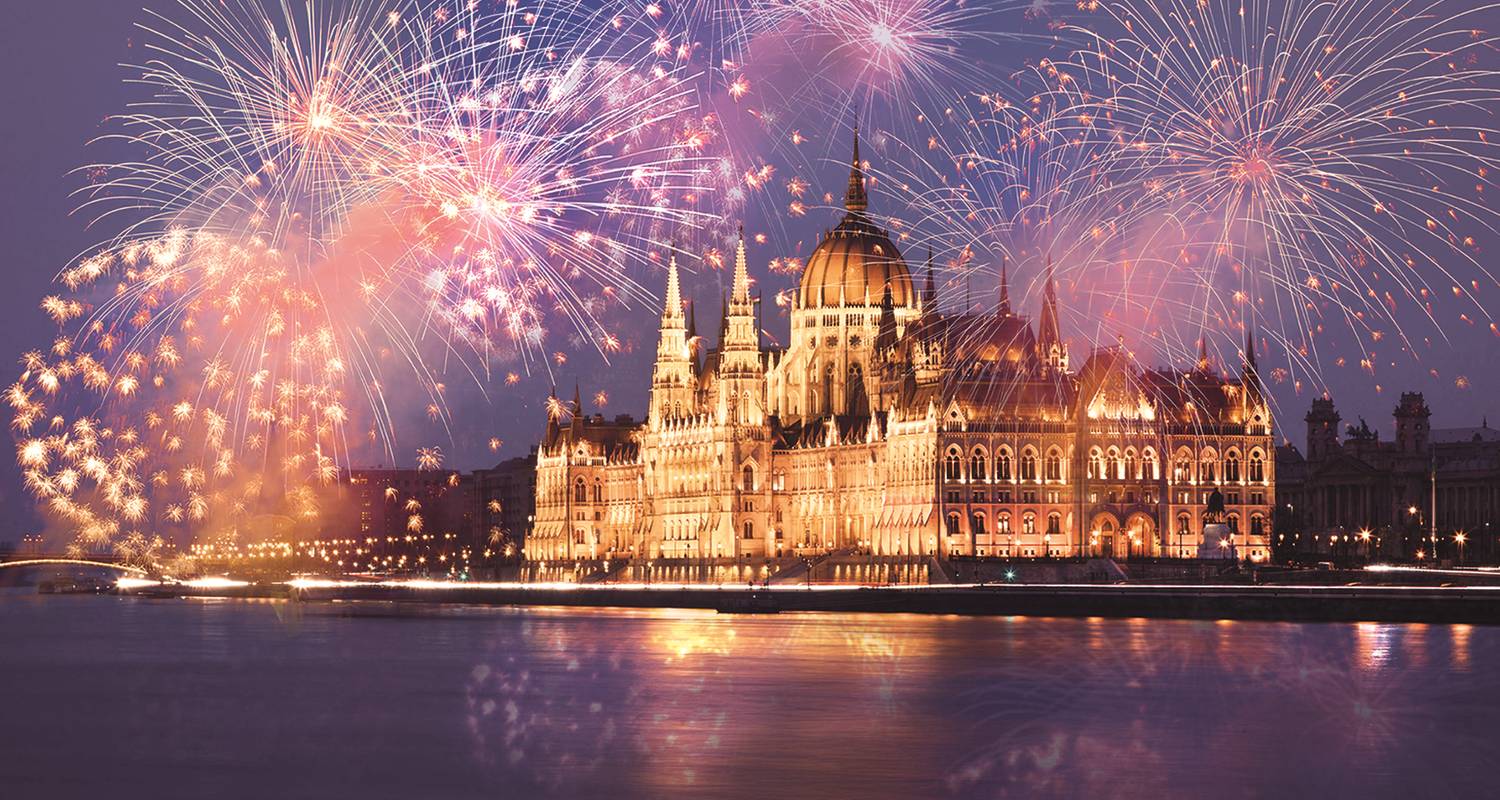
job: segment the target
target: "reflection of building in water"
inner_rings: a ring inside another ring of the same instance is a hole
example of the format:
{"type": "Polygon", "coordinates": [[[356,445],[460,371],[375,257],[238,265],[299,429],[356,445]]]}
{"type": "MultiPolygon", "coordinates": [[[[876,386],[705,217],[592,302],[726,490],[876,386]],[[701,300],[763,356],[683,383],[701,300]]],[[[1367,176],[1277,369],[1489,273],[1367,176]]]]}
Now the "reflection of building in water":
{"type": "Polygon", "coordinates": [[[857,140],[841,223],[825,235],[807,262],[791,314],[791,333],[786,349],[762,348],[742,238],[716,349],[701,360],[693,348],[695,320],[684,312],[676,260],[669,267],[647,421],[586,415],[575,390],[574,413],[566,423],[550,415],[539,453],[536,522],[525,552],[529,559],[777,556],[858,548],[882,555],[1195,555],[1208,494],[1217,486],[1226,498],[1226,520],[1241,554],[1260,558],[1273,489],[1271,420],[1248,337],[1240,376],[1220,375],[1203,352],[1197,367],[1187,372],[1142,369],[1123,345],[1095,349],[1076,369],[1060,328],[1058,299],[1049,263],[1038,324],[1012,310],[1004,270],[994,311],[954,313],[941,310],[930,267],[919,289],[896,245],[866,212],[868,200],[857,140]]]}
{"type": "Polygon", "coordinates": [[[1307,425],[1306,454],[1288,443],[1277,450],[1278,541],[1289,552],[1346,552],[1352,555],[1379,554],[1431,558],[1434,539],[1439,557],[1491,560],[1495,554],[1494,520],[1500,509],[1500,430],[1488,428],[1486,419],[1479,427],[1431,428],[1430,411],[1421,393],[1404,393],[1393,413],[1395,440],[1385,441],[1363,420],[1346,428],[1340,440],[1340,416],[1331,399],[1315,399],[1305,418],[1307,425]]]}

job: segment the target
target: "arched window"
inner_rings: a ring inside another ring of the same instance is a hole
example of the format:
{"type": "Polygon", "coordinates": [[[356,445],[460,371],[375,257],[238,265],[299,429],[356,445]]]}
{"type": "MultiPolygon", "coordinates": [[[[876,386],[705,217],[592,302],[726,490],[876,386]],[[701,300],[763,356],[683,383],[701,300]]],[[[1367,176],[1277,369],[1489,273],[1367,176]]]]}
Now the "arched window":
{"type": "Polygon", "coordinates": [[[1054,448],[1049,450],[1044,463],[1045,479],[1049,481],[1062,481],[1062,460],[1061,453],[1058,449],[1054,448]]]}
{"type": "Polygon", "coordinates": [[[1240,463],[1238,455],[1232,452],[1225,455],[1224,463],[1224,480],[1228,483],[1235,483],[1239,481],[1240,473],[1240,463]]]}
{"type": "Polygon", "coordinates": [[[1136,454],[1133,449],[1128,449],[1125,453],[1124,467],[1126,480],[1137,480],[1141,477],[1138,471],[1138,464],[1136,454]]]}
{"type": "Polygon", "coordinates": [[[958,513],[954,512],[950,512],[947,516],[947,533],[951,536],[955,536],[960,534],[960,518],[958,513]]]}
{"type": "Polygon", "coordinates": [[[1232,533],[1239,533],[1239,513],[1229,513],[1227,520],[1228,526],[1232,533]]]}
{"type": "Polygon", "coordinates": [[[987,460],[983,450],[976,447],[971,455],[970,471],[971,479],[976,482],[985,481],[987,472],[986,467],[987,460]]]}
{"type": "Polygon", "coordinates": [[[1186,513],[1179,513],[1177,517],[1177,528],[1179,535],[1187,535],[1191,533],[1191,529],[1190,516],[1186,513]]]}
{"type": "Polygon", "coordinates": [[[747,540],[754,538],[753,522],[748,520],[744,522],[743,529],[743,538],[747,540]]]}
{"type": "Polygon", "coordinates": [[[752,465],[747,464],[743,467],[742,474],[742,490],[745,492],[751,492],[755,491],[755,471],[752,465]]]}
{"type": "Polygon", "coordinates": [[[1154,450],[1148,448],[1142,453],[1143,478],[1155,481],[1160,478],[1157,458],[1154,450]]]}
{"type": "Polygon", "coordinates": [[[574,497],[575,502],[579,503],[583,503],[587,502],[587,490],[585,480],[581,477],[576,480],[575,486],[574,497]]]}
{"type": "Polygon", "coordinates": [[[961,459],[959,451],[956,447],[950,448],[945,459],[945,478],[950,481],[957,481],[961,479],[961,459]]]}
{"type": "Polygon", "coordinates": [[[1029,535],[1035,533],[1035,515],[1029,512],[1023,515],[1023,533],[1029,535]]]}
{"type": "Polygon", "coordinates": [[[1264,518],[1259,514],[1252,514],[1250,518],[1250,527],[1249,534],[1252,536],[1261,536],[1264,532],[1264,518]]]}
{"type": "Polygon", "coordinates": [[[1263,483],[1265,480],[1264,467],[1264,461],[1261,452],[1257,450],[1251,452],[1249,463],[1249,480],[1253,483],[1263,483]]]}
{"type": "Polygon", "coordinates": [[[593,503],[603,503],[603,496],[602,483],[596,479],[593,486],[593,503]]]}
{"type": "Polygon", "coordinates": [[[1216,471],[1215,460],[1211,454],[1205,453],[1201,462],[1199,475],[1200,483],[1209,484],[1216,482],[1216,471]]]}
{"type": "Polygon", "coordinates": [[[1105,476],[1107,480],[1120,480],[1123,476],[1123,469],[1121,460],[1118,451],[1111,449],[1107,455],[1105,476]]]}
{"type": "Polygon", "coordinates": [[[985,535],[986,531],[985,522],[985,515],[981,512],[975,512],[972,516],[971,523],[972,527],[972,531],[975,536],[980,536],[985,535]]]}
{"type": "Polygon", "coordinates": [[[1173,480],[1177,483],[1184,483],[1191,480],[1191,463],[1186,457],[1180,457],[1174,462],[1173,473],[1173,480]]]}
{"type": "Polygon", "coordinates": [[[996,461],[996,478],[1001,481],[1010,481],[1012,477],[1012,461],[1010,453],[1008,449],[1002,449],[997,456],[996,461]]]}
{"type": "Polygon", "coordinates": [[[1095,447],[1090,450],[1087,465],[1087,477],[1090,479],[1102,479],[1104,476],[1104,464],[1102,452],[1099,448],[1095,447]]]}
{"type": "Polygon", "coordinates": [[[1011,531],[1010,522],[1010,513],[1002,512],[997,519],[997,533],[1008,535],[1011,531]]]}
{"type": "Polygon", "coordinates": [[[1035,481],[1037,477],[1037,458],[1034,452],[1028,450],[1022,455],[1020,465],[1020,478],[1024,481],[1035,481]]]}
{"type": "Polygon", "coordinates": [[[1048,515],[1047,533],[1053,535],[1059,535],[1061,532],[1061,516],[1058,512],[1053,512],[1048,515]]]}

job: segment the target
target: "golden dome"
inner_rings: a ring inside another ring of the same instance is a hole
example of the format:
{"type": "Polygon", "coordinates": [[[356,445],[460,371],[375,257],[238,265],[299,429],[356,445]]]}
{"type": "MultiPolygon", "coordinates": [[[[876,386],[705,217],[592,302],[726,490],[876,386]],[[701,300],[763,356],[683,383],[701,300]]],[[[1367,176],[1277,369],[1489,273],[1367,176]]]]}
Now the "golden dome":
{"type": "Polygon", "coordinates": [[[865,189],[856,128],[853,160],[845,204],[847,212],[840,224],[824,236],[810,256],[800,282],[799,299],[802,308],[835,307],[842,305],[877,305],[882,302],[885,288],[889,283],[894,307],[915,306],[916,300],[908,269],[899,251],[886,232],[873,223],[865,214],[868,202],[865,189]]]}
{"type": "Polygon", "coordinates": [[[887,235],[852,211],[839,226],[825,236],[810,256],[800,284],[799,297],[802,308],[833,307],[841,305],[878,305],[882,300],[886,285],[890,286],[893,305],[899,307],[916,305],[909,272],[899,250],[887,235]]]}

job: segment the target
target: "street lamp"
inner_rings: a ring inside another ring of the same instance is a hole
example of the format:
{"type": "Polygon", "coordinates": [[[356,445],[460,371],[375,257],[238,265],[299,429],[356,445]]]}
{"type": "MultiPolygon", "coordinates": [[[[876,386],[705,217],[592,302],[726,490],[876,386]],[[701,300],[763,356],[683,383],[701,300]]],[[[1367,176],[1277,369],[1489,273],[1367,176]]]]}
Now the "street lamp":
{"type": "Polygon", "coordinates": [[[1455,534],[1455,541],[1458,547],[1459,563],[1462,564],[1464,560],[1464,546],[1467,540],[1467,534],[1461,531],[1455,534]]]}

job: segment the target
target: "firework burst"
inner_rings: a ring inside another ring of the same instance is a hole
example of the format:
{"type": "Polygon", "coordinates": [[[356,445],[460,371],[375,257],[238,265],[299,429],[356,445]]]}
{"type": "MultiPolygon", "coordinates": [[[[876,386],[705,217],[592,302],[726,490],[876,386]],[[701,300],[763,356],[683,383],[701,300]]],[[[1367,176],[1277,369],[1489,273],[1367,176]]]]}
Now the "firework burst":
{"type": "MultiPolygon", "coordinates": [[[[395,12],[359,2],[334,14],[322,6],[183,0],[177,14],[153,17],[143,28],[151,55],[137,79],[152,95],[123,116],[101,146],[129,151],[133,157],[88,169],[104,179],[89,188],[81,208],[119,233],[59,276],[67,291],[42,302],[61,330],[50,350],[29,353],[9,396],[26,483],[53,515],[93,548],[184,523],[209,532],[244,533],[259,519],[276,530],[317,515],[316,487],[333,481],[352,450],[366,446],[394,453],[399,408],[416,407],[446,425],[445,371],[484,378],[497,361],[534,361],[557,315],[584,338],[606,341],[600,311],[649,296],[628,276],[626,264],[653,255],[658,230],[689,217],[697,151],[678,137],[695,104],[682,76],[649,63],[648,43],[602,11],[503,8],[492,12],[412,3],[395,12]]],[[[433,469],[442,451],[419,449],[419,464],[433,469]]]]}
{"type": "Polygon", "coordinates": [[[1500,78],[1483,63],[1493,55],[1493,39],[1476,28],[1484,8],[1444,2],[1193,2],[1134,0],[1100,4],[1098,21],[1081,30],[1095,41],[1069,69],[1098,90],[1072,116],[1089,120],[1075,134],[1109,143],[1112,152],[1097,168],[1116,204],[1138,219],[1176,228],[1177,245],[1157,258],[1173,270],[1161,279],[1198,285],[1195,300],[1183,302],[1201,326],[1243,330],[1257,322],[1305,374],[1319,374],[1317,339],[1327,322],[1349,329],[1369,370],[1382,338],[1407,345],[1407,333],[1396,320],[1400,306],[1414,306],[1437,326],[1437,299],[1451,293],[1466,312],[1489,318],[1477,290],[1495,286],[1478,253],[1498,222],[1485,200],[1497,154],[1490,120],[1500,98],[1500,78]]]}

